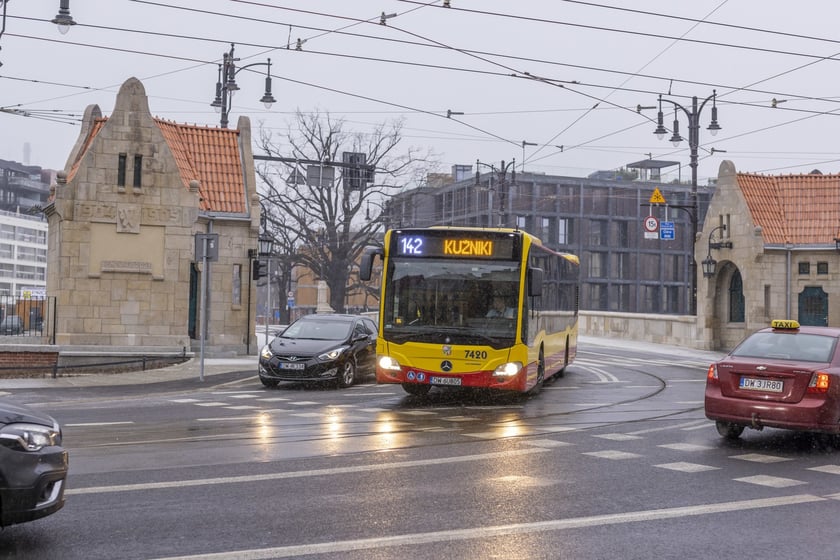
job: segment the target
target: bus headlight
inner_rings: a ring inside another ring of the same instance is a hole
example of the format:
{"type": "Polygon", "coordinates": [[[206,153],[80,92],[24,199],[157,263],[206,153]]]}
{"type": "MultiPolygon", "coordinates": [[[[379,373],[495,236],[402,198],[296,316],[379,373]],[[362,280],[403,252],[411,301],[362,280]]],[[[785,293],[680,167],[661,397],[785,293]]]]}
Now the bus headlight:
{"type": "Polygon", "coordinates": [[[498,366],[494,372],[494,376],[503,377],[511,377],[516,376],[522,369],[524,365],[520,362],[508,362],[498,366]]]}
{"type": "Polygon", "coordinates": [[[400,371],[401,367],[398,361],[394,359],[389,356],[381,356],[378,361],[379,367],[384,370],[395,371],[400,371]]]}

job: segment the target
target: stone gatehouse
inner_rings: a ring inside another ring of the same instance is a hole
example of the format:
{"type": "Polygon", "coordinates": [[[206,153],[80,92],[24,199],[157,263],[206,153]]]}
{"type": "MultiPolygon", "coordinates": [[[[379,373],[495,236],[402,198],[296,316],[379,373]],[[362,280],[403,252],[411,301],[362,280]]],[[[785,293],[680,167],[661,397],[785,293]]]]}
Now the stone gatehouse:
{"type": "Polygon", "coordinates": [[[56,297],[55,344],[63,345],[140,348],[164,350],[197,350],[201,338],[202,310],[206,308],[205,350],[213,355],[254,353],[254,286],[251,280],[251,254],[256,248],[259,229],[259,205],[256,191],[249,119],[241,117],[235,130],[180,124],[152,117],[144,87],[138,79],[130,78],[121,86],[112,115],[104,117],[97,104],[86,108],[81,132],[45,210],[48,217],[47,295],[56,297]],[[210,234],[212,253],[205,270],[197,251],[198,234],[210,234]],[[202,293],[208,295],[202,306],[202,293]]]}

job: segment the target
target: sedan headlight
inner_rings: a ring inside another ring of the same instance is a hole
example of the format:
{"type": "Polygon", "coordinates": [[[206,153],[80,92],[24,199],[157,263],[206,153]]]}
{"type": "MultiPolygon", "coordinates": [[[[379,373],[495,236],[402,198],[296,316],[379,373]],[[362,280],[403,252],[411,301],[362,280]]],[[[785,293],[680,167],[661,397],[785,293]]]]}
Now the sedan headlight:
{"type": "Polygon", "coordinates": [[[272,353],[269,345],[267,344],[262,347],[262,348],[260,352],[260,356],[264,359],[268,360],[272,357],[272,353]]]}
{"type": "Polygon", "coordinates": [[[348,346],[341,346],[319,355],[317,359],[324,361],[335,361],[344,351],[348,349],[348,346]]]}
{"type": "Polygon", "coordinates": [[[10,424],[0,428],[0,444],[10,448],[22,451],[34,452],[42,449],[43,447],[60,445],[62,437],[60,429],[57,426],[53,428],[35,424],[19,423],[14,424],[10,424]]]}

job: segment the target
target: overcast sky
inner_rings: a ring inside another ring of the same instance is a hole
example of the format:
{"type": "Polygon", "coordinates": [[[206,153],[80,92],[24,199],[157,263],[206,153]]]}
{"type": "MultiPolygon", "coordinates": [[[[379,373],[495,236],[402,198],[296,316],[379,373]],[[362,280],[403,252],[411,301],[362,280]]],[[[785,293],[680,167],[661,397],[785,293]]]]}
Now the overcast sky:
{"type": "MultiPolygon", "coordinates": [[[[837,29],[840,3],[833,0],[786,2],[778,0],[594,0],[590,2],[555,0],[451,0],[451,8],[442,7],[443,2],[384,0],[219,0],[154,2],[142,0],[70,0],[70,12],[77,24],[62,36],[50,21],[58,11],[59,0],[8,0],[0,50],[0,158],[61,170],[79,133],[79,120],[86,106],[97,103],[106,115],[111,113],[120,84],[133,75],[144,83],[153,115],[178,122],[218,126],[219,116],[211,107],[221,55],[235,42],[239,66],[271,59],[275,105],[267,111],[259,101],[264,89],[264,65],[240,72],[230,121],[248,115],[255,130],[263,126],[282,137],[297,110],[327,112],[346,121],[348,130],[364,132],[385,121],[404,120],[404,144],[431,149],[439,155],[441,172],[455,165],[516,160],[518,169],[550,174],[580,176],[649,158],[679,161],[665,179],[690,179],[688,141],[675,148],[670,141],[675,105],[662,103],[668,135],[658,141],[655,135],[657,108],[637,111],[637,105],[656,107],[659,94],[691,111],[692,95],[701,103],[715,91],[720,132],[714,137],[707,129],[713,112],[710,100],[699,113],[699,184],[705,185],[724,159],[732,160],[739,171],[778,174],[837,171],[840,154],[836,132],[840,123],[840,57],[837,29]],[[380,25],[381,14],[397,14],[380,25]]],[[[679,132],[688,139],[688,117],[679,110],[679,132]]]]}

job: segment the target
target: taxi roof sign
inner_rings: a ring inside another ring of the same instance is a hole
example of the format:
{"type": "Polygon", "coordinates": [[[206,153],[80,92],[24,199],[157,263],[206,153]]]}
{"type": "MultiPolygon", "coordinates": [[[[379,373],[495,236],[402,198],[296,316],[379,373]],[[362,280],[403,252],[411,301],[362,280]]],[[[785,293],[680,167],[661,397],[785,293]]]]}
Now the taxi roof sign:
{"type": "Polygon", "coordinates": [[[792,330],[799,329],[800,325],[797,321],[793,320],[773,320],[771,323],[771,327],[775,329],[787,329],[792,330]]]}
{"type": "Polygon", "coordinates": [[[649,200],[649,203],[664,204],[666,203],[666,201],[660,190],[656,187],[649,200]]]}

